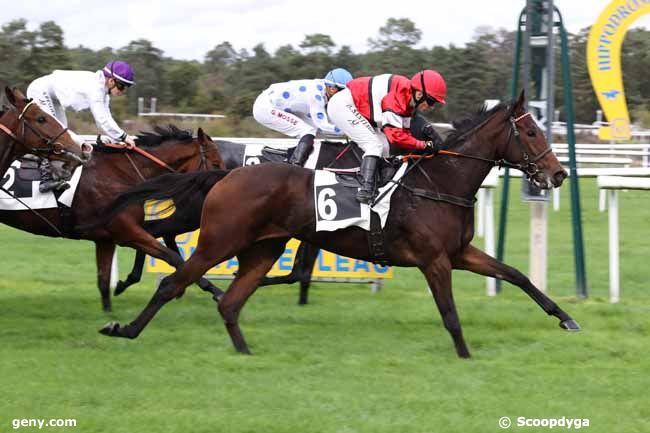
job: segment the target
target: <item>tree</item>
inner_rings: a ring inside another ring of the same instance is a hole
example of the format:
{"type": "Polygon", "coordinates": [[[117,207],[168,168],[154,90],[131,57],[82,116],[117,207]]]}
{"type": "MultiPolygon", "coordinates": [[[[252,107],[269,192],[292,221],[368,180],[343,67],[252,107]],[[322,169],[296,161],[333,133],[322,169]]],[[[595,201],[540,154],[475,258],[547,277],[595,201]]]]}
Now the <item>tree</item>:
{"type": "Polygon", "coordinates": [[[320,53],[326,55],[330,55],[333,49],[336,45],[333,41],[329,35],[324,34],[320,33],[305,35],[305,39],[301,42],[299,46],[305,50],[309,54],[320,53]]]}
{"type": "Polygon", "coordinates": [[[209,72],[219,72],[231,65],[236,61],[238,57],[237,53],[229,41],[224,41],[216,46],[206,54],[204,61],[204,65],[209,72]]]}
{"type": "Polygon", "coordinates": [[[368,43],[372,50],[377,51],[387,51],[399,50],[405,48],[413,48],[416,44],[420,42],[422,33],[409,18],[389,18],[384,26],[379,29],[379,35],[377,39],[368,38],[368,43]]]}

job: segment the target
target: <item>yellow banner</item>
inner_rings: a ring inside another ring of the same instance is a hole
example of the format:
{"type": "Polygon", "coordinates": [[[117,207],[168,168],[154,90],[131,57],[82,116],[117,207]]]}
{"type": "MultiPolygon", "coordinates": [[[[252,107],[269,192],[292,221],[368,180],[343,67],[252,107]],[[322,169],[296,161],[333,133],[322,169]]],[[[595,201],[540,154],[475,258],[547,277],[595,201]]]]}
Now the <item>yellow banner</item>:
{"type": "MultiPolygon", "coordinates": [[[[321,250],[314,267],[313,278],[338,278],[371,280],[393,278],[393,269],[364,261],[345,257],[321,250]]],[[[267,275],[272,276],[285,275],[291,271],[296,252],[300,242],[292,238],[288,243],[285,251],[267,275]]],[[[183,258],[187,259],[195,249],[198,241],[199,231],[177,236],[176,240],[183,258]]],[[[208,275],[232,276],[238,267],[237,259],[233,258],[214,267],[208,271],[208,275]]],[[[151,257],[147,257],[147,272],[167,274],[174,272],[174,268],[162,261],[151,257]]]]}
{"type": "Polygon", "coordinates": [[[650,12],[650,0],[614,0],[607,6],[591,29],[589,36],[587,48],[587,61],[590,76],[600,104],[610,124],[610,127],[602,127],[599,131],[599,137],[604,140],[626,140],[630,138],[630,121],[624,91],[621,66],[621,47],[627,30],[639,17],[650,12]]]}

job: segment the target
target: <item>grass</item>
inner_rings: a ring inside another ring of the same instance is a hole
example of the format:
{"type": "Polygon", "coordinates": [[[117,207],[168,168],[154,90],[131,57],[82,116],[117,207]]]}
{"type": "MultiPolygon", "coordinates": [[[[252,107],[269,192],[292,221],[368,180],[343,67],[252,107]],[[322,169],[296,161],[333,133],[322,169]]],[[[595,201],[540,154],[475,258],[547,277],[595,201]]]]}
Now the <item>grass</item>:
{"type": "MultiPolygon", "coordinates": [[[[504,292],[496,298],[486,298],[484,278],[463,273],[454,273],[455,294],[464,334],[474,358],[459,360],[421,277],[413,269],[400,269],[382,291],[374,295],[363,285],[314,284],[310,306],[296,307],[297,288],[288,286],[260,289],[243,310],[241,323],[254,357],[236,355],[211,299],[192,287],[183,298],[166,306],[137,341],[110,339],[96,332],[108,320],[131,321],[152,295],[153,276],[114,301],[114,314],[102,314],[95,283],[92,243],[36,237],[1,226],[0,230],[5,252],[0,268],[0,432],[11,431],[13,418],[75,418],[78,426],[54,430],[89,432],[194,432],[309,433],[482,432],[502,431],[497,424],[500,417],[556,418],[589,419],[588,432],[650,432],[648,341],[650,336],[650,294],[647,287],[650,243],[646,234],[650,215],[647,194],[638,191],[620,194],[622,303],[612,306],[607,301],[607,214],[597,213],[597,192],[593,181],[582,181],[585,236],[590,297],[583,301],[575,298],[567,187],[564,192],[561,212],[550,212],[549,293],[584,329],[579,333],[565,333],[517,288],[504,284],[504,292]]],[[[518,182],[513,183],[506,261],[525,271],[527,267],[527,207],[518,201],[518,182]]],[[[120,267],[125,273],[132,254],[122,250],[120,267]]],[[[512,431],[547,431],[513,426],[512,431]]]]}

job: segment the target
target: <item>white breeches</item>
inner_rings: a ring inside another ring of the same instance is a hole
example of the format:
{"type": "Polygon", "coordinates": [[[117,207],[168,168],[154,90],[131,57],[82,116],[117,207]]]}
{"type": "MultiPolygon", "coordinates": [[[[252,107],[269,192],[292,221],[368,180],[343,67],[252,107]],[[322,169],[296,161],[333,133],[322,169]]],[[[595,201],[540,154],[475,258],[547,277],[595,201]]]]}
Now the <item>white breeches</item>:
{"type": "Polygon", "coordinates": [[[369,122],[357,109],[354,103],[350,89],[345,89],[338,92],[329,100],[327,108],[329,120],[335,125],[353,141],[364,151],[364,156],[378,156],[376,157],[388,156],[389,148],[389,144],[384,134],[378,129],[373,127],[369,122]]]}
{"type": "Polygon", "coordinates": [[[272,104],[268,95],[264,92],[257,97],[253,107],[253,115],[256,121],[269,128],[291,137],[300,138],[308,134],[316,135],[317,127],[306,120],[292,113],[286,112],[276,107],[272,104]]]}

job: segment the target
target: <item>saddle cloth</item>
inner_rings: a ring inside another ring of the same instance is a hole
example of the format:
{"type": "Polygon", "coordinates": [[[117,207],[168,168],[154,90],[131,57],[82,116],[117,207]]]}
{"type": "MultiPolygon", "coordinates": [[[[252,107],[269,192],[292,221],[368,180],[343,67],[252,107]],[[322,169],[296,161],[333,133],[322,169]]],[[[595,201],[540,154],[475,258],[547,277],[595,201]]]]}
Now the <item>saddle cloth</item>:
{"type": "Polygon", "coordinates": [[[333,171],[316,170],[314,176],[314,202],[316,218],[316,231],[333,231],[353,226],[357,226],[365,230],[370,230],[370,222],[371,212],[375,212],[379,217],[383,229],[389,216],[391,196],[397,187],[397,181],[401,179],[405,172],[408,164],[403,163],[388,183],[378,189],[377,198],[380,199],[371,206],[356,201],[356,194],[359,188],[353,183],[346,182],[341,183],[337,175],[333,171]]]}
{"type": "Polygon", "coordinates": [[[2,187],[10,192],[24,203],[21,203],[13,197],[3,191],[0,191],[0,210],[23,210],[27,209],[26,205],[33,209],[46,209],[57,208],[60,204],[71,208],[73,200],[82,172],[82,166],[77,167],[72,177],[69,182],[70,188],[63,192],[58,197],[51,191],[44,193],[39,192],[40,176],[37,168],[22,168],[22,161],[16,160],[11,165],[2,178],[2,187]]]}

